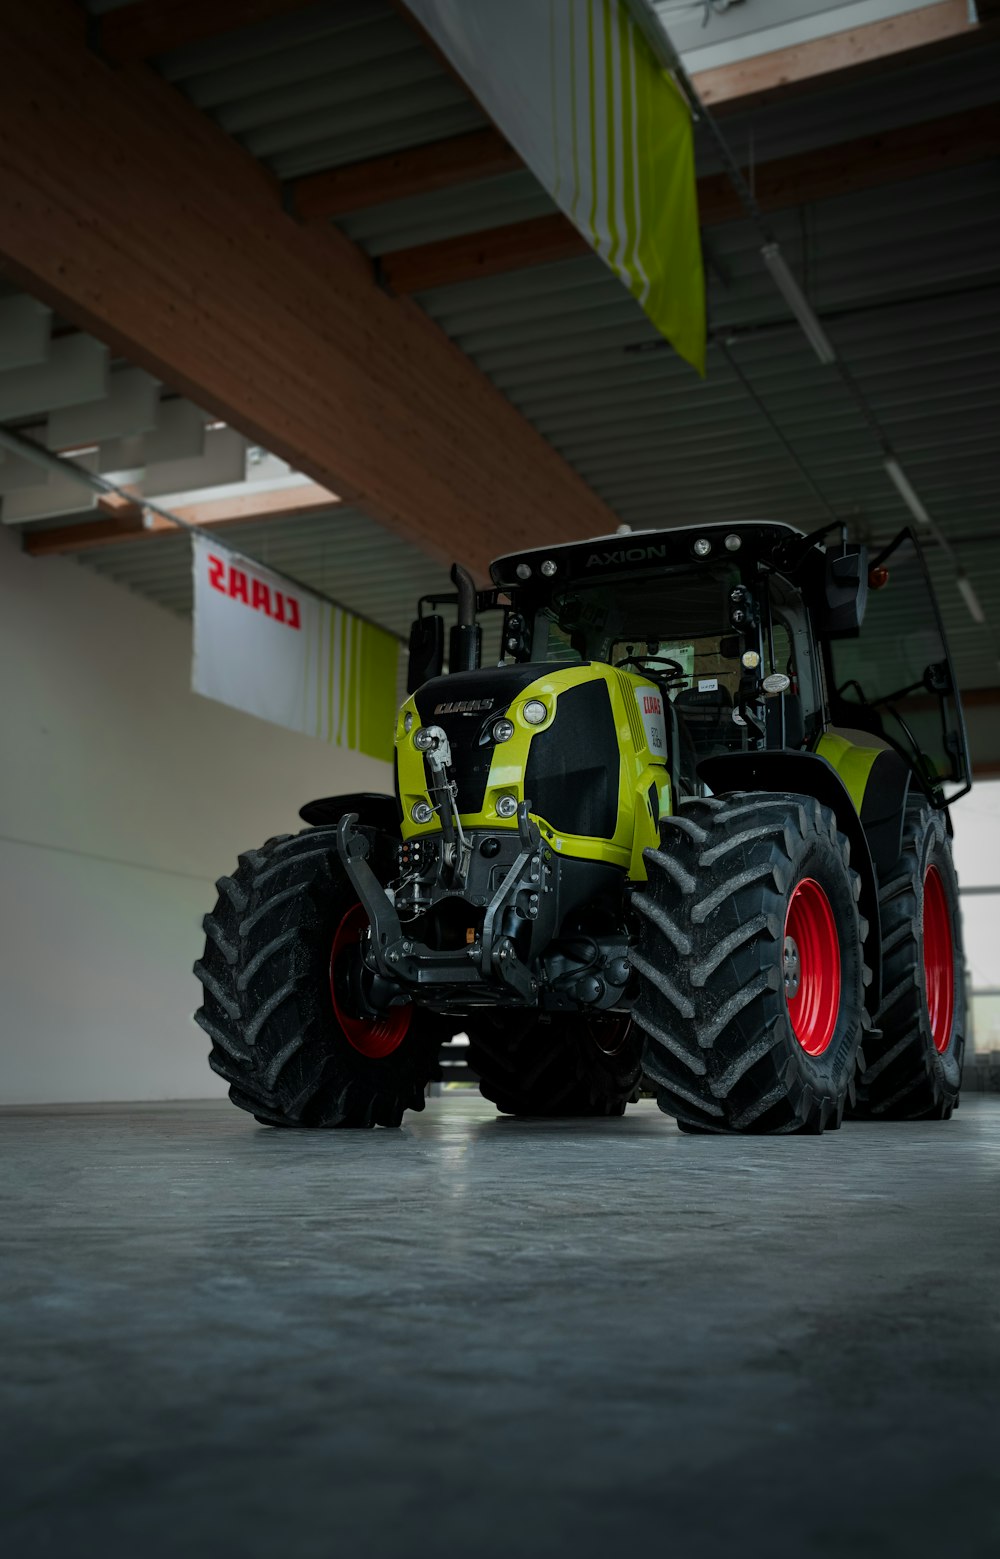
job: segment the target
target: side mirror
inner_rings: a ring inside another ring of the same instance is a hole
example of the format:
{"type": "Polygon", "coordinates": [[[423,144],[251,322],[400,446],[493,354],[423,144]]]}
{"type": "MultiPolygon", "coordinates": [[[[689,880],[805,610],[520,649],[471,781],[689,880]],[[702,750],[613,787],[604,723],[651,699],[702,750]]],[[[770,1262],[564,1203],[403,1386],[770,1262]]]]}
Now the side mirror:
{"type": "Polygon", "coordinates": [[[864,617],[869,589],[867,548],[862,544],[847,543],[840,547],[828,549],[826,556],[823,599],[819,613],[819,630],[830,636],[849,636],[859,631],[864,617]]]}
{"type": "Polygon", "coordinates": [[[413,621],[410,632],[408,657],[407,692],[413,693],[428,680],[442,674],[444,659],[444,620],[439,614],[432,614],[413,621]]]}

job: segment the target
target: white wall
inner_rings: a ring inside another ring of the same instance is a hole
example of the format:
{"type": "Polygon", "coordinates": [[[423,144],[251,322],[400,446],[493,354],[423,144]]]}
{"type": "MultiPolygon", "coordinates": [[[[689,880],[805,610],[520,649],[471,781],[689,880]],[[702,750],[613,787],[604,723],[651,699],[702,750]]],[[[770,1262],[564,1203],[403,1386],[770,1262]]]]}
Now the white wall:
{"type": "Polygon", "coordinates": [[[200,917],[213,905],[215,877],[234,868],[237,854],[274,833],[295,831],[300,802],[339,790],[392,788],[390,766],[284,731],[190,693],[190,625],[69,560],[26,558],[15,535],[0,531],[0,1103],[176,1098],[220,1094],[224,1087],[206,1065],[207,1042],[190,1018],[199,996],[190,968],[201,947],[200,917]]]}

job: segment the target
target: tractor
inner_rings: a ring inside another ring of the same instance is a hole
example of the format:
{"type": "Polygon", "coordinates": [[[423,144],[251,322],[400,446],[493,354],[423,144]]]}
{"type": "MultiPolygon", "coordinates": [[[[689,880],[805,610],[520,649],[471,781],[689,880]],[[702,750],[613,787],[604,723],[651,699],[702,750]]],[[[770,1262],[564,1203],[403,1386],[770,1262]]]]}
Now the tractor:
{"type": "Polygon", "coordinates": [[[482,1094],[504,1114],[532,1117],[617,1117],[646,1089],[685,1133],[815,1134],[855,1119],[948,1119],[959,1099],[966,1015],[961,923],[948,807],[970,788],[970,766],[959,693],[924,557],[909,529],[876,553],[835,525],[808,535],[784,523],[758,522],[635,532],[514,553],[493,563],[489,590],[456,564],[449,594],[422,599],[410,636],[407,691],[395,724],[395,793],[338,795],[303,805],[304,832],[270,838],[221,879],[196,972],[205,998],[197,1016],[233,1102],[270,1127],[399,1127],[406,1110],[422,1110],[443,1041],[462,1031],[482,1094]]]}

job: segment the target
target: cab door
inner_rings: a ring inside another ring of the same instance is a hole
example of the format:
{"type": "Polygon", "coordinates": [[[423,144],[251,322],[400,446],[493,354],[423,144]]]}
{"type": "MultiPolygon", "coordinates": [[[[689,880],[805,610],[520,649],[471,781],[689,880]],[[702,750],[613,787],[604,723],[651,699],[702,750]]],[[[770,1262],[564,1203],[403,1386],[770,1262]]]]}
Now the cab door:
{"type": "Polygon", "coordinates": [[[869,563],[869,597],[859,633],[827,641],[826,656],[831,723],[872,733],[902,753],[912,765],[921,786],[935,806],[945,806],[970,789],[971,771],[964,721],[952,661],[925,559],[912,531],[905,529],[869,563]]]}

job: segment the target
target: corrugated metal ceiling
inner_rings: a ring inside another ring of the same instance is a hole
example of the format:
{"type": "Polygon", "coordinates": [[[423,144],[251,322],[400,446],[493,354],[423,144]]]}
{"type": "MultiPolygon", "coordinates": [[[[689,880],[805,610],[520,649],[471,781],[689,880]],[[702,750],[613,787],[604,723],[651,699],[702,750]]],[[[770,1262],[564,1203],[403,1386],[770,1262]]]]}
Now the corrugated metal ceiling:
{"type": "MultiPolygon", "coordinates": [[[[1000,396],[1000,194],[996,164],[982,164],[816,204],[772,218],[772,226],[935,519],[955,542],[993,622],[1000,624],[1000,477],[994,453],[1000,396]]],[[[419,301],[629,524],[642,525],[769,516],[809,526],[827,514],[716,345],[704,384],[668,351],[630,298],[597,258],[586,258],[430,292],[419,301]]],[[[284,179],[479,128],[484,116],[386,0],[336,0],[169,55],[158,63],[165,75],[284,179]]],[[[759,260],[757,237],[746,223],[734,223],[707,232],[711,329],[727,346],[824,496],[864,534],[887,538],[909,517],[881,467],[879,444],[833,374],[820,366],[789,317],[759,260]]],[[[737,154],[752,164],[995,101],[1000,49],[992,44],[895,68],[725,117],[724,128],[737,154]]],[[[373,255],[542,214],[554,208],[526,171],[357,213],[339,225],[373,255]]],[[[283,522],[253,526],[253,546],[294,546],[297,576],[330,589],[328,522],[283,522]]],[[[994,683],[998,671],[990,636],[972,622],[946,568],[940,573],[947,615],[967,683],[994,683]]],[[[351,579],[349,603],[402,626],[418,588],[415,556],[400,567],[400,596],[389,598],[374,577],[351,579]]],[[[150,593],[157,588],[153,556],[133,582],[150,593]]],[[[699,170],[713,172],[713,156],[698,135],[699,170]]],[[[104,569],[111,554],[94,554],[91,561],[104,569]]],[[[377,554],[386,533],[370,533],[377,554]]]]}

